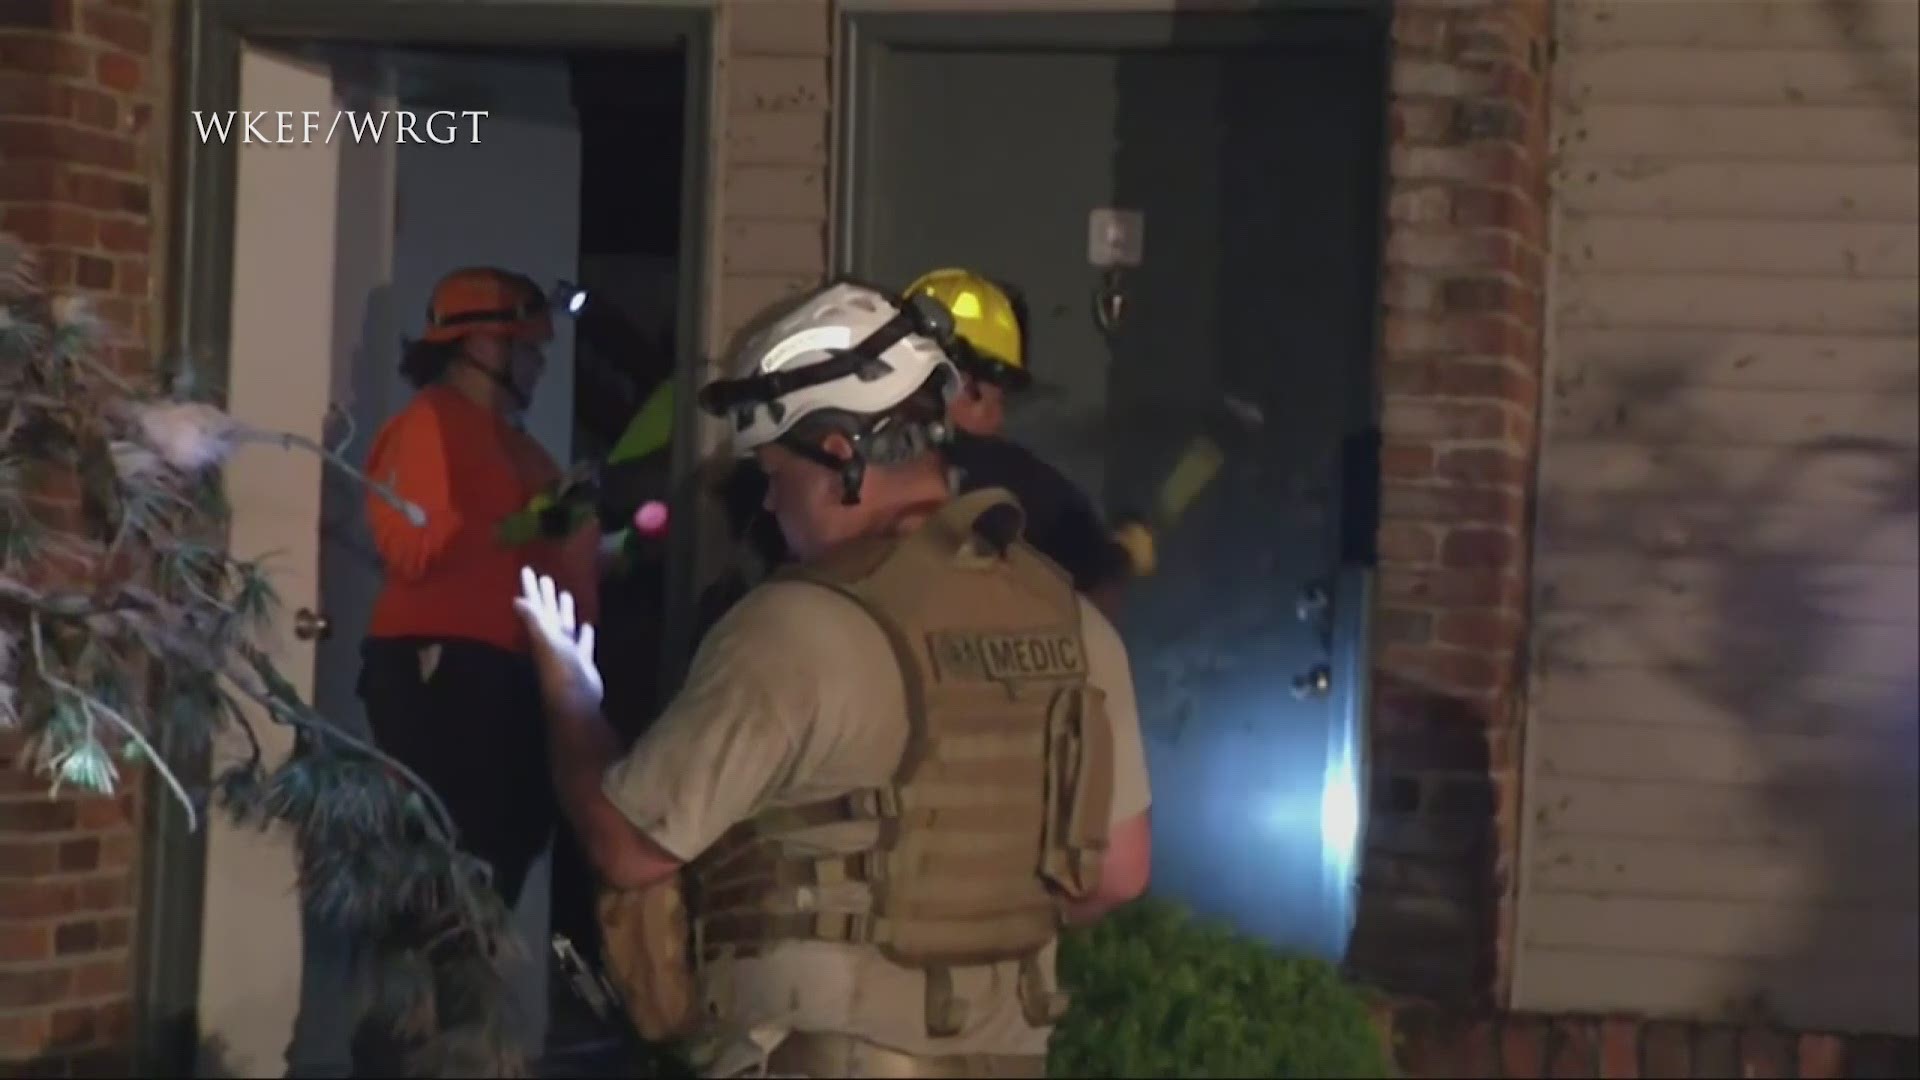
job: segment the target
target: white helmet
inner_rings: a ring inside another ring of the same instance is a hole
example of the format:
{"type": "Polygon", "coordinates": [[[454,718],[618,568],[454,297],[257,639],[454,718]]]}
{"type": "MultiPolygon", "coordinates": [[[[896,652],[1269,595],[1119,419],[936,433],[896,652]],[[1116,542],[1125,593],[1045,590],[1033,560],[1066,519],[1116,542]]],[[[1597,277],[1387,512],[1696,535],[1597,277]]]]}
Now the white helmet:
{"type": "Polygon", "coordinates": [[[958,371],[943,345],[952,335],[951,316],[935,302],[897,301],[874,287],[842,281],[809,296],[747,342],[736,359],[734,378],[716,381],[702,391],[701,403],[707,410],[730,420],[733,453],[742,457],[784,435],[805,417],[825,409],[862,416],[882,415],[902,403],[939,373],[946,373],[943,395],[949,401],[959,387],[958,371]]]}

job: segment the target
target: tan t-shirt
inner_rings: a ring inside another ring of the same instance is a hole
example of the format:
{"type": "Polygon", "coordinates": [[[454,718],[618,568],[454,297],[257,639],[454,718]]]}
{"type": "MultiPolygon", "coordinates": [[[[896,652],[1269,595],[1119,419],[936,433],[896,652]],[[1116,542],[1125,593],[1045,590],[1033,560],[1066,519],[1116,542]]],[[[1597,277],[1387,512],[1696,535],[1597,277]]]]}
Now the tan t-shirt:
{"type": "MultiPolygon", "coordinates": [[[[904,750],[907,731],[904,687],[897,663],[879,625],[850,600],[819,585],[788,581],[760,585],[714,626],[695,657],[683,690],[627,757],[608,770],[606,794],[639,829],[671,854],[690,863],[734,825],[769,807],[801,804],[889,782],[904,750]]],[[[1017,995],[1017,963],[953,969],[954,995],[968,1006],[961,1034],[936,1041],[924,1032],[925,975],[894,964],[870,947],[804,941],[783,943],[751,958],[719,961],[703,967],[700,994],[722,1054],[706,1066],[717,1076],[749,1064],[791,1030],[845,1033],[913,1054],[1043,1054],[1049,1031],[1028,1026],[1017,995]]],[[[1120,637],[1105,617],[1082,598],[1081,617],[1091,684],[1103,691],[1115,736],[1114,823],[1146,812],[1150,796],[1129,665],[1120,637]]],[[[874,823],[849,823],[818,828],[798,838],[819,854],[860,850],[875,839],[874,823]]],[[[820,910],[863,911],[869,899],[862,885],[820,889],[820,910]]]]}

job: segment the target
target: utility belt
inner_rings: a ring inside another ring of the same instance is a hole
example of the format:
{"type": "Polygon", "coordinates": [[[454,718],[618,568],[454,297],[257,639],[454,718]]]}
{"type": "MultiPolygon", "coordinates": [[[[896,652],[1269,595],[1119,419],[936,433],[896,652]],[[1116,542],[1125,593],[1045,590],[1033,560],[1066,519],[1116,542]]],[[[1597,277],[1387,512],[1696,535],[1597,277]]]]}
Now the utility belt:
{"type": "Polygon", "coordinates": [[[916,1055],[890,1049],[852,1036],[824,1033],[794,1032],[767,1055],[764,1076],[879,1078],[937,1080],[968,1078],[1043,1078],[1046,1074],[1046,1055],[971,1054],[916,1055]]]}

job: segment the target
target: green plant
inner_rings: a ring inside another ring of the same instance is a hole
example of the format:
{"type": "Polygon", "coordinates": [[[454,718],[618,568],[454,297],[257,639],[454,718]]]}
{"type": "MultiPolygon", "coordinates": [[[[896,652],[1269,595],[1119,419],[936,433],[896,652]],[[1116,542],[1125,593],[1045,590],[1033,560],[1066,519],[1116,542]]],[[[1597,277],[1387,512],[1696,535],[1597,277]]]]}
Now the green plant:
{"type": "MultiPolygon", "coordinates": [[[[304,897],[310,912],[381,951],[377,1018],[405,1049],[409,1074],[516,1075],[526,1066],[504,1036],[499,958],[511,946],[504,907],[485,883],[486,865],[459,849],[451,819],[427,786],[404,766],[317,715],[278,671],[260,641],[277,603],[263,564],[227,551],[220,467],[242,446],[262,444],[318,452],[336,467],[353,470],[329,450],[293,436],[250,428],[176,381],[169,386],[112,370],[97,358],[98,342],[111,331],[77,298],[48,295],[25,248],[0,235],[0,729],[24,742],[21,762],[49,785],[111,795],[126,768],[151,768],[184,808],[191,828],[214,806],[246,825],[286,824],[297,840],[304,897]],[[298,749],[284,761],[267,760],[255,731],[263,723],[295,729],[298,749]],[[218,740],[231,736],[251,750],[201,784],[192,780],[218,740]]],[[[422,525],[425,516],[379,485],[371,486],[422,525]]]]}
{"type": "Polygon", "coordinates": [[[1195,918],[1179,905],[1151,899],[1132,904],[1092,927],[1067,933],[1061,944],[1060,979],[1073,996],[1071,1009],[1053,1034],[1048,1074],[1055,1077],[1384,1077],[1394,1074],[1381,1039],[1369,1019],[1366,996],[1321,960],[1281,954],[1222,925],[1195,918]]]}

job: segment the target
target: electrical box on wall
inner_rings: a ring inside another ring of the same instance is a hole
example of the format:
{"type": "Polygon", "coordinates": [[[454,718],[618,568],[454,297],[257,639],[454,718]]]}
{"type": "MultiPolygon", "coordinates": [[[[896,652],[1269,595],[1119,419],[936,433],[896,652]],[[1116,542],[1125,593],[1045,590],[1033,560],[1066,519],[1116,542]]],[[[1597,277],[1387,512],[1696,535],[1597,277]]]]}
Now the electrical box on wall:
{"type": "Polygon", "coordinates": [[[1111,208],[1097,208],[1089,214],[1089,264],[1099,269],[1130,269],[1140,266],[1143,257],[1144,217],[1141,211],[1111,208]]]}

